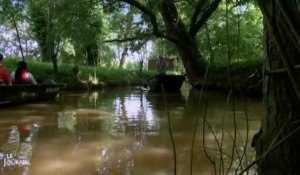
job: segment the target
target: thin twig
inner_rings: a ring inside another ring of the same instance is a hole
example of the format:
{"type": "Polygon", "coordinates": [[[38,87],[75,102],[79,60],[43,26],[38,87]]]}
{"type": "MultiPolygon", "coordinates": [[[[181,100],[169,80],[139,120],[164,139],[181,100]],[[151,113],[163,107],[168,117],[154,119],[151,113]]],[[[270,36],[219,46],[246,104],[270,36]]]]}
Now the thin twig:
{"type": "MultiPolygon", "coordinates": [[[[265,73],[268,75],[277,75],[285,73],[287,73],[288,70],[285,68],[283,68],[281,69],[272,70],[268,71],[266,69],[265,73]]],[[[300,64],[296,65],[293,67],[297,70],[299,70],[300,68],[300,64]]]]}
{"type": "MultiPolygon", "coordinates": [[[[238,165],[236,169],[236,173],[234,174],[237,174],[238,169],[242,164],[242,162],[245,156],[246,159],[246,163],[247,161],[247,153],[246,155],[247,151],[248,144],[249,134],[249,118],[247,110],[247,105],[246,107],[245,103],[243,103],[244,113],[245,111],[246,127],[246,137],[245,144],[244,144],[242,157],[241,157],[238,165]]],[[[240,88],[239,89],[240,95],[243,102],[245,102],[245,100],[242,92],[240,88]]]]}
{"type": "MultiPolygon", "coordinates": [[[[225,134],[224,133],[224,123],[225,111],[224,109],[224,115],[222,117],[222,133],[221,144],[221,148],[223,148],[224,138],[225,134]]],[[[221,153],[220,164],[221,168],[220,169],[219,174],[221,174],[221,170],[222,170],[222,174],[224,174],[224,168],[225,170],[224,163],[223,153],[221,151],[220,155],[221,153]]],[[[228,94],[226,100],[226,105],[230,103],[231,93],[232,95],[232,89],[231,89],[228,94]]],[[[223,108],[225,109],[225,107],[223,108]]],[[[230,157],[229,155],[228,157],[230,157]]]]}
{"type": "Polygon", "coordinates": [[[177,163],[176,148],[174,139],[173,135],[171,122],[170,115],[167,104],[166,96],[165,94],[164,87],[161,83],[161,86],[163,98],[165,109],[167,113],[168,122],[169,130],[169,134],[171,139],[173,152],[174,160],[174,175],[178,174],[177,173],[177,163]]]}
{"type": "Polygon", "coordinates": [[[206,156],[209,160],[213,166],[213,171],[215,175],[216,175],[217,169],[216,171],[216,167],[215,160],[212,159],[208,153],[206,146],[205,137],[205,129],[206,123],[212,133],[217,144],[219,149],[218,148],[219,152],[221,149],[220,145],[218,141],[217,137],[208,121],[207,120],[206,118],[207,116],[208,100],[206,100],[205,107],[205,111],[203,119],[203,146],[204,152],[206,156]]]}
{"type": "MultiPolygon", "coordinates": [[[[228,64],[229,78],[231,89],[233,88],[232,72],[231,69],[231,54],[230,49],[229,32],[229,7],[228,9],[229,2],[230,1],[226,0],[226,32],[227,46],[227,50],[228,64]]],[[[235,101],[234,94],[233,92],[232,101],[232,109],[233,115],[234,133],[234,137],[232,149],[232,158],[230,162],[227,170],[225,174],[228,174],[232,166],[235,153],[236,142],[237,130],[236,120],[235,109],[235,101]]]]}
{"type": "MultiPolygon", "coordinates": [[[[190,175],[194,174],[193,173],[193,162],[194,152],[194,148],[195,140],[198,128],[199,120],[200,116],[199,116],[197,117],[196,118],[195,126],[194,128],[192,140],[191,151],[190,169],[190,175]]],[[[209,64],[208,62],[206,69],[204,80],[203,86],[201,88],[198,100],[199,107],[200,106],[202,97],[206,82],[207,78],[207,76],[209,68],[209,64]]],[[[213,165],[214,165],[214,162],[209,158],[208,158],[213,165]]],[[[208,106],[204,107],[207,108],[207,107],[208,106]]],[[[199,109],[197,108],[196,108],[197,110],[199,109]]],[[[207,113],[203,114],[206,115],[206,114],[207,113]]],[[[207,102],[207,99],[206,100],[207,102]]]]}

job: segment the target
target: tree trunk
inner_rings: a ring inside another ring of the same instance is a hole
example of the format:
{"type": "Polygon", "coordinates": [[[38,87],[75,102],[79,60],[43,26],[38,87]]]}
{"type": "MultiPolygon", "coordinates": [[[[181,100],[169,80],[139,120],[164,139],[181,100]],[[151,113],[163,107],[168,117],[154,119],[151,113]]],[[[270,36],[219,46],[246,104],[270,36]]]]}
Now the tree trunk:
{"type": "Polygon", "coordinates": [[[57,58],[57,54],[53,53],[51,55],[52,65],[53,63],[53,70],[56,77],[58,73],[57,58]]]}
{"type": "Polygon", "coordinates": [[[51,31],[48,31],[47,38],[47,45],[45,46],[46,52],[45,50],[46,54],[46,58],[45,56],[43,56],[44,60],[50,60],[52,61],[54,74],[57,75],[58,71],[57,64],[57,54],[55,52],[55,42],[52,34],[51,31]]]}
{"type": "Polygon", "coordinates": [[[189,81],[192,85],[192,86],[197,87],[202,82],[200,82],[203,77],[204,73],[204,63],[201,54],[199,53],[197,44],[195,38],[191,38],[188,40],[186,40],[183,38],[174,44],[179,52],[182,61],[186,71],[189,81]]]}
{"type": "Polygon", "coordinates": [[[175,4],[171,1],[164,0],[166,1],[161,1],[161,6],[160,11],[163,17],[163,19],[166,25],[167,38],[170,42],[174,44],[178,51],[183,63],[186,70],[187,76],[192,86],[198,86],[204,74],[204,62],[203,58],[198,49],[198,46],[196,40],[196,36],[190,33],[182,20],[179,16],[175,4]]]}
{"type": "Polygon", "coordinates": [[[123,69],[123,67],[125,63],[126,57],[128,53],[127,54],[128,49],[129,48],[125,47],[121,55],[119,66],[119,69],[123,69]]]}
{"type": "Polygon", "coordinates": [[[96,66],[97,64],[98,51],[98,47],[97,44],[91,44],[86,47],[87,63],[90,66],[96,66]]]}
{"type": "Polygon", "coordinates": [[[22,59],[22,61],[25,61],[25,58],[22,45],[21,43],[21,39],[18,26],[16,21],[14,17],[11,15],[11,20],[16,31],[18,41],[19,47],[21,53],[22,59]]]}
{"type": "MultiPolygon", "coordinates": [[[[205,67],[203,58],[200,53],[197,45],[196,38],[197,34],[207,20],[217,8],[221,0],[201,1],[197,1],[192,3],[194,7],[191,9],[193,12],[190,17],[191,17],[189,23],[184,23],[185,20],[181,19],[180,13],[180,9],[177,5],[177,1],[171,0],[164,0],[158,1],[154,3],[147,3],[149,6],[142,2],[138,0],[119,0],[136,7],[148,17],[152,25],[154,35],[158,37],[167,39],[174,44],[179,52],[182,61],[186,70],[187,78],[188,76],[189,81],[194,87],[200,85],[204,74],[205,67]],[[155,10],[151,9],[156,6],[160,13],[160,15],[157,15],[155,10]],[[163,25],[158,25],[158,19],[162,17],[163,25]]],[[[188,19],[188,16],[184,17],[188,19]]]]}
{"type": "Polygon", "coordinates": [[[144,60],[140,60],[139,63],[139,69],[140,73],[143,73],[143,70],[144,60]]]}
{"type": "MultiPolygon", "coordinates": [[[[258,3],[263,13],[265,21],[264,45],[265,49],[264,74],[264,100],[266,112],[266,116],[262,122],[262,127],[260,131],[255,145],[256,149],[258,162],[257,164],[259,174],[269,175],[280,174],[300,174],[300,169],[299,165],[300,159],[300,134],[299,130],[300,108],[300,99],[297,95],[297,85],[293,81],[293,77],[289,70],[282,73],[275,73],[271,71],[282,69],[287,69],[286,62],[290,61],[293,65],[300,64],[299,39],[298,29],[294,27],[300,24],[300,18],[296,17],[300,15],[298,0],[281,1],[279,0],[257,0],[258,3]]],[[[294,69],[298,77],[300,72],[294,69]]]]}

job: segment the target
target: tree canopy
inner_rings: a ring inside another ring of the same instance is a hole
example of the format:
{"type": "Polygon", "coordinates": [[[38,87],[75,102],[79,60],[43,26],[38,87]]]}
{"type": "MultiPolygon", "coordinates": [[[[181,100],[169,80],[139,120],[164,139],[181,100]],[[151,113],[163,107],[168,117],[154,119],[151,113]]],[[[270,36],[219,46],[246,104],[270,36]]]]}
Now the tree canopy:
{"type": "MultiPolygon", "coordinates": [[[[0,49],[9,55],[25,52],[24,55],[35,59],[46,61],[52,61],[56,70],[58,62],[67,62],[77,64],[117,66],[123,50],[127,47],[131,53],[137,53],[149,42],[153,43],[152,49],[148,51],[152,58],[163,54],[167,57],[176,57],[181,60],[191,78],[197,80],[203,69],[203,65],[210,57],[212,51],[214,56],[211,60],[216,63],[226,62],[225,54],[227,41],[225,33],[226,26],[224,22],[225,16],[225,4],[219,0],[201,1],[175,1],[171,0],[163,1],[149,0],[145,1],[129,0],[114,1],[96,0],[90,1],[82,0],[74,2],[69,0],[57,1],[46,0],[26,1],[17,0],[11,1],[1,0],[1,30],[11,32],[12,37],[1,35],[4,41],[0,49]],[[12,46],[8,46],[8,41],[16,46],[14,52],[9,51],[12,46]]],[[[234,60],[258,58],[262,57],[261,47],[262,25],[262,17],[257,7],[252,3],[240,3],[230,2],[229,20],[230,42],[234,60]],[[236,7],[245,8],[241,14],[236,14],[236,7]]]]}

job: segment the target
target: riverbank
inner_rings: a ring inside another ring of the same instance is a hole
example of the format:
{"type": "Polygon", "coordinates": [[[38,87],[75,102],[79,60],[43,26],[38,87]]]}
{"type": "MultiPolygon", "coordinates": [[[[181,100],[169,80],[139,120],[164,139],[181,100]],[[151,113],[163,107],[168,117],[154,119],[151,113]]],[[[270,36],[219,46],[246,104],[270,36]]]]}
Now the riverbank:
{"type": "Polygon", "coordinates": [[[207,74],[207,78],[205,82],[204,81],[200,82],[198,88],[205,84],[207,88],[211,89],[222,90],[226,90],[233,89],[236,91],[240,91],[248,95],[262,96],[262,87],[263,83],[262,78],[262,59],[253,59],[249,60],[231,63],[230,67],[226,65],[222,64],[213,64],[209,65],[208,73],[207,74]]]}
{"type": "MultiPolygon", "coordinates": [[[[77,71],[72,64],[62,64],[58,65],[58,74],[56,77],[53,72],[52,64],[48,63],[33,61],[27,61],[29,69],[33,74],[39,83],[62,83],[66,84],[66,90],[75,90],[98,89],[108,87],[142,85],[144,80],[154,75],[157,72],[151,71],[143,71],[120,69],[104,67],[97,67],[79,66],[77,71]]],[[[256,60],[249,60],[232,63],[230,67],[224,64],[210,64],[209,67],[206,81],[199,82],[198,88],[205,84],[207,88],[219,90],[240,89],[245,93],[251,95],[262,95],[262,60],[256,60]]],[[[14,70],[18,61],[15,59],[5,59],[5,65],[10,72],[14,70]]]]}
{"type": "MultiPolygon", "coordinates": [[[[142,84],[145,79],[154,75],[155,75],[155,71],[145,71],[141,72],[136,70],[130,70],[113,68],[105,67],[99,67],[79,66],[74,70],[74,65],[68,64],[58,64],[58,74],[56,77],[53,71],[53,68],[51,63],[32,61],[28,60],[27,62],[29,71],[33,74],[36,80],[40,83],[46,83],[50,84],[55,83],[61,83],[66,84],[65,90],[74,90],[97,89],[106,87],[121,86],[127,86],[138,85],[142,84]]],[[[4,64],[11,73],[14,70],[17,64],[18,60],[16,59],[6,59],[4,64]]]]}

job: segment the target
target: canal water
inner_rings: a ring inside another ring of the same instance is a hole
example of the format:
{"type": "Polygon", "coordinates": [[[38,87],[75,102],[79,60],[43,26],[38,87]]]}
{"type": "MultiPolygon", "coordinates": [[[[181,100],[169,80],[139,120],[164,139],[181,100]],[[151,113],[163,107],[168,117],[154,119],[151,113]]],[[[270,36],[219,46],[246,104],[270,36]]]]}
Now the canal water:
{"type": "Polygon", "coordinates": [[[253,135],[260,129],[260,121],[264,113],[261,99],[255,98],[241,98],[239,94],[211,91],[202,93],[188,88],[183,88],[181,93],[173,94],[155,94],[136,87],[128,88],[115,88],[92,92],[62,92],[56,100],[29,104],[0,109],[0,174],[7,175],[92,175],[96,174],[103,175],[172,175],[176,173],[180,175],[193,174],[223,174],[229,171],[233,174],[237,166],[238,171],[244,168],[253,160],[255,155],[254,150],[250,145],[253,135]],[[211,164],[209,160],[214,160],[216,168],[211,164]]]}

